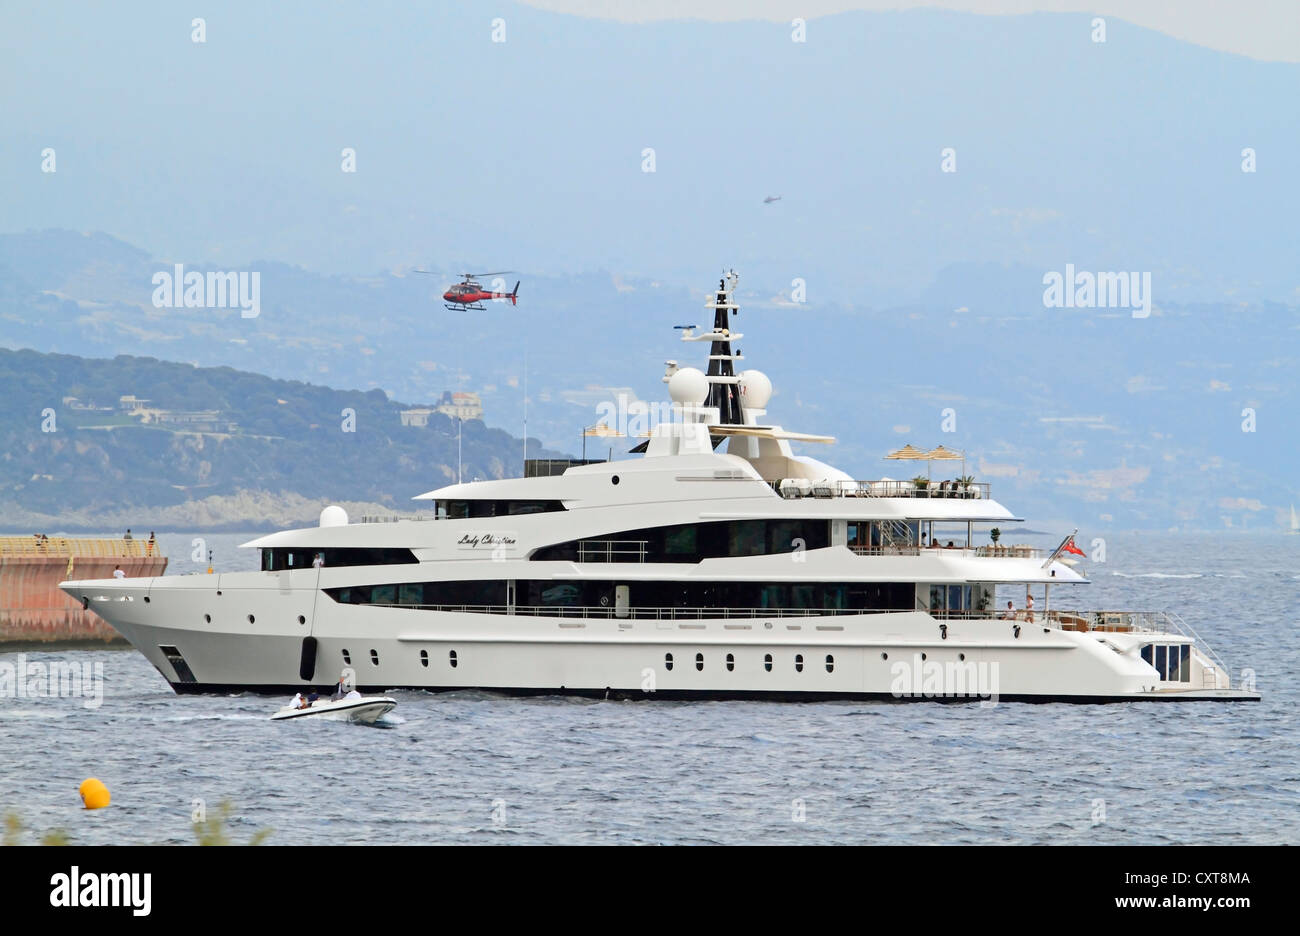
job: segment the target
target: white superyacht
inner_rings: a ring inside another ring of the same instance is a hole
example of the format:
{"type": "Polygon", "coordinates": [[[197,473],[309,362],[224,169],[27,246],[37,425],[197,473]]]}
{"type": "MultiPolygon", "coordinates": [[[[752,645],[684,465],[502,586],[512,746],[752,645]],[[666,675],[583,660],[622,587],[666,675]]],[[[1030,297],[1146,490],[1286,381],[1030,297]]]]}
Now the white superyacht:
{"type": "Polygon", "coordinates": [[[1069,536],[1056,551],[972,543],[974,526],[1018,522],[982,482],[860,481],[791,447],[830,439],[785,430],[766,419],[772,384],[759,370],[735,371],[735,274],[725,276],[708,304],[715,321],[709,330],[685,329],[682,341],[709,344],[707,372],[670,363],[666,376],[674,417],[653,427],[633,460],[527,463],[524,478],[460,483],[419,495],[434,504],[431,518],[351,523],[339,507],[325,508],[319,527],[275,533],[245,544],[261,551],[261,571],[67,582],[61,588],[105,619],[146,656],[177,692],[292,692],[332,683],[343,666],[355,669],[358,688],[478,689],[644,699],[712,698],[1066,701],[1258,700],[1252,687],[1235,687],[1226,668],[1174,613],[1065,609],[1061,594],[1084,583],[1069,536]]]}

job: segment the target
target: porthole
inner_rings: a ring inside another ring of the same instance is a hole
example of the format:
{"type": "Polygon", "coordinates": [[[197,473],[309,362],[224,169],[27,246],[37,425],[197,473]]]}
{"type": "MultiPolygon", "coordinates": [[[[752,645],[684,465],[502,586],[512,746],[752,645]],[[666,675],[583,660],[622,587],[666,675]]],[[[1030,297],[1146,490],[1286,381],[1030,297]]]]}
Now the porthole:
{"type": "Polygon", "coordinates": [[[884,660],[888,660],[888,656],[887,652],[882,652],[881,655],[881,659],[884,660]]]}
{"type": "Polygon", "coordinates": [[[734,659],[734,655],[730,653],[726,654],[726,668],[729,672],[734,671],[735,665],[734,659]]]}
{"type": "Polygon", "coordinates": [[[204,615],[204,622],[207,623],[211,623],[211,615],[206,613],[204,615]]]}
{"type": "Polygon", "coordinates": [[[297,618],[299,625],[305,625],[306,621],[305,616],[300,614],[297,618]]]}
{"type": "Polygon", "coordinates": [[[379,658],[378,654],[376,650],[372,648],[370,651],[370,657],[372,664],[377,666],[379,662],[379,658]]]}
{"type": "Polygon", "coordinates": [[[925,653],[921,653],[920,657],[923,662],[927,659],[927,654],[925,653]]]}
{"type": "Polygon", "coordinates": [[[449,663],[452,668],[456,668],[458,664],[457,652],[454,650],[449,651],[449,663]]]}
{"type": "Polygon", "coordinates": [[[150,603],[151,600],[149,596],[144,596],[143,600],[145,604],[146,603],[150,603]]]}
{"type": "Polygon", "coordinates": [[[827,672],[829,673],[833,672],[834,668],[834,659],[832,655],[827,655],[825,659],[825,667],[827,672]]]}
{"type": "Polygon", "coordinates": [[[671,653],[666,653],[664,660],[665,670],[671,671],[674,665],[673,656],[671,653]]]}
{"type": "Polygon", "coordinates": [[[345,664],[351,665],[351,659],[349,649],[348,651],[345,647],[342,651],[342,657],[345,664]]]}
{"type": "Polygon", "coordinates": [[[802,654],[796,654],[795,659],[795,668],[796,672],[802,672],[804,663],[803,656],[802,654]]]}
{"type": "Polygon", "coordinates": [[[249,614],[247,617],[248,621],[251,625],[255,623],[255,618],[253,614],[249,614]]]}
{"type": "Polygon", "coordinates": [[[959,660],[964,662],[966,658],[964,653],[959,653],[959,660]]]}
{"type": "Polygon", "coordinates": [[[427,668],[429,664],[428,650],[420,650],[420,661],[422,666],[427,668]]]}
{"type": "Polygon", "coordinates": [[[770,672],[773,668],[773,658],[771,654],[765,654],[764,659],[764,667],[766,671],[770,672]]]}
{"type": "Polygon", "coordinates": [[[614,475],[611,479],[612,485],[618,485],[620,482],[620,478],[618,475],[614,475]]]}
{"type": "Polygon", "coordinates": [[[217,589],[216,594],[219,598],[222,594],[222,591],[217,589]]]}
{"type": "Polygon", "coordinates": [[[696,653],[695,663],[697,671],[702,671],[704,666],[704,657],[702,653],[696,653]]]}

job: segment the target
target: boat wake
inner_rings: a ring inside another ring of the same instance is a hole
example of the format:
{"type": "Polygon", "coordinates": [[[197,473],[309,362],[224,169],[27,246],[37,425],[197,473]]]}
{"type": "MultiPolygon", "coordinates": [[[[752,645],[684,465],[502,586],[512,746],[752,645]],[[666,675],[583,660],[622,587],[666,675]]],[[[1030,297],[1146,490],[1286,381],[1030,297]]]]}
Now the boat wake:
{"type": "Polygon", "coordinates": [[[1168,579],[1192,579],[1204,577],[1203,573],[1188,573],[1184,574],[1153,572],[1145,573],[1127,573],[1116,571],[1112,571],[1111,575],[1128,578],[1145,578],[1168,579]]]}

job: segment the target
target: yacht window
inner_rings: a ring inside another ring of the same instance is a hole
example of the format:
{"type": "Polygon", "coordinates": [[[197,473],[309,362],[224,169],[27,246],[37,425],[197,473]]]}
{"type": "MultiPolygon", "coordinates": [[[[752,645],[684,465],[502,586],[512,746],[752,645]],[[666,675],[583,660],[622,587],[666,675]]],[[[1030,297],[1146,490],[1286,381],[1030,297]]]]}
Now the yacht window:
{"type": "Polygon", "coordinates": [[[346,567],[414,563],[419,562],[409,548],[314,548],[296,547],[290,548],[276,547],[261,549],[261,567],[263,571],[279,571],[312,568],[317,556],[321,554],[325,567],[346,567]]]}
{"type": "Polygon", "coordinates": [[[1190,682],[1190,647],[1186,645],[1170,646],[1168,680],[1190,682]]]}
{"type": "Polygon", "coordinates": [[[742,557],[793,552],[802,540],[802,549],[826,548],[830,542],[829,521],[806,519],[802,520],[756,520],[718,521],[627,530],[556,544],[536,550],[530,558],[536,561],[578,561],[580,557],[585,561],[645,562],[698,562],[708,558],[742,557]],[[644,549],[612,548],[610,544],[645,543],[644,549]],[[580,542],[588,547],[580,550],[580,542]]]}
{"type": "Polygon", "coordinates": [[[698,528],[693,525],[680,525],[673,527],[665,528],[664,537],[664,553],[671,555],[695,555],[698,550],[698,528]]]}
{"type": "Polygon", "coordinates": [[[513,516],[566,510],[562,502],[553,500],[449,500],[435,502],[436,515],[452,519],[487,518],[505,516],[513,516]]]}
{"type": "Polygon", "coordinates": [[[1162,680],[1189,682],[1191,677],[1190,670],[1190,647],[1186,645],[1147,644],[1141,647],[1140,652],[1142,659],[1154,667],[1162,680]]]}
{"type": "MultiPolygon", "coordinates": [[[[628,588],[628,617],[656,617],[670,611],[672,617],[706,616],[726,608],[732,616],[741,611],[761,614],[877,613],[914,609],[914,587],[911,583],[775,582],[670,580],[648,581],[519,579],[515,583],[515,614],[580,613],[589,616],[615,616],[620,608],[614,596],[617,587],[628,588]]],[[[324,593],[339,604],[404,606],[436,610],[466,609],[491,613],[507,613],[508,582],[504,579],[355,585],[323,589],[324,593]]]]}

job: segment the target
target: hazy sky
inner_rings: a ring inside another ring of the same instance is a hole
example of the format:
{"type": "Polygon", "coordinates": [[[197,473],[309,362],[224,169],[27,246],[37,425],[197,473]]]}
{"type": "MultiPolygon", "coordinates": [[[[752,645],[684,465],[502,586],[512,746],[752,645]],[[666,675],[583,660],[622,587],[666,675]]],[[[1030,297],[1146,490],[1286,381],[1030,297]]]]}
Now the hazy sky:
{"type": "Polygon", "coordinates": [[[1300,0],[1066,0],[523,0],[534,6],[549,10],[631,22],[670,19],[701,19],[710,20],[765,19],[784,22],[797,17],[809,19],[849,10],[896,10],[934,7],[985,14],[1021,14],[1041,11],[1087,13],[1115,17],[1217,50],[1233,52],[1262,60],[1300,62],[1300,0]]]}

